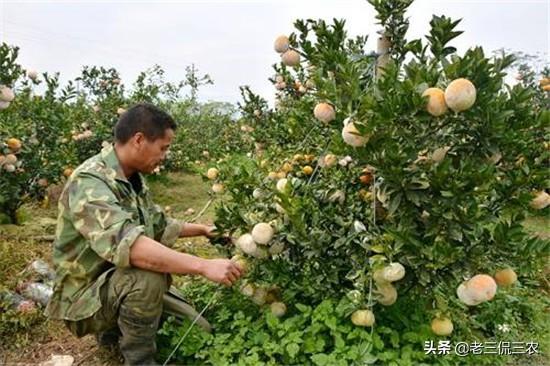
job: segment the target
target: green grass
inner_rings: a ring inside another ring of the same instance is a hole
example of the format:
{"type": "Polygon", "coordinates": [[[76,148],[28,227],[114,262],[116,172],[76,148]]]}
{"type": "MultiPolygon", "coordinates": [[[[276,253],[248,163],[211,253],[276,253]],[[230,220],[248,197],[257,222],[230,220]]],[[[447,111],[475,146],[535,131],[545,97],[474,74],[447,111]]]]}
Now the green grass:
{"type": "MultiPolygon", "coordinates": [[[[171,216],[184,220],[189,220],[195,217],[203,208],[207,203],[209,199],[209,194],[210,184],[205,182],[201,176],[176,173],[169,173],[160,179],[151,179],[149,183],[153,198],[155,202],[163,207],[171,206],[171,216]],[[186,215],[185,211],[191,208],[196,212],[190,215],[186,215]]],[[[203,223],[211,223],[214,218],[215,206],[213,202],[204,213],[197,221],[203,223]]]]}

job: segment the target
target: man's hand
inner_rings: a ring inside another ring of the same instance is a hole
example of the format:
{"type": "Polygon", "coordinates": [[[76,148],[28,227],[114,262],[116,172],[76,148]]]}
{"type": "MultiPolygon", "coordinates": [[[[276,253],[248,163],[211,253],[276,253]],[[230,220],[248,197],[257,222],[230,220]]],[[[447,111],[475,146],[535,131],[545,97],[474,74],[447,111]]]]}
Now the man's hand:
{"type": "Polygon", "coordinates": [[[230,286],[239,279],[243,272],[243,269],[236,263],[228,259],[208,259],[204,261],[204,266],[202,271],[202,275],[206,278],[214,282],[223,284],[227,286],[230,286]]]}
{"type": "Polygon", "coordinates": [[[182,223],[182,228],[180,233],[180,237],[186,237],[205,236],[209,238],[216,235],[215,226],[211,226],[202,224],[188,223],[182,223]]]}
{"type": "Polygon", "coordinates": [[[205,236],[209,239],[212,244],[218,244],[224,246],[230,245],[234,242],[231,236],[223,233],[220,233],[215,226],[206,226],[205,232],[205,236]]]}
{"type": "Polygon", "coordinates": [[[210,226],[204,225],[204,236],[205,236],[210,239],[214,238],[220,234],[216,231],[218,229],[214,226],[210,226]]]}

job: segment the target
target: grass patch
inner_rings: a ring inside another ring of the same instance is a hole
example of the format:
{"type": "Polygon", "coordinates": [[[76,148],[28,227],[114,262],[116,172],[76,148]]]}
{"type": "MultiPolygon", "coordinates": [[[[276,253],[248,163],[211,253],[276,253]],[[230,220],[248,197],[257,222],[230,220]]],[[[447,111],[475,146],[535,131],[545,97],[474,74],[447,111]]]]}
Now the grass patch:
{"type": "MultiPolygon", "coordinates": [[[[183,220],[189,220],[195,217],[203,208],[209,200],[209,195],[210,185],[197,175],[192,175],[177,173],[169,173],[161,179],[152,179],[149,184],[154,201],[162,207],[171,206],[171,216],[183,220]],[[194,214],[184,214],[189,209],[194,209],[194,214]]],[[[212,223],[214,219],[215,209],[215,203],[214,201],[197,221],[201,223],[212,223]]]]}

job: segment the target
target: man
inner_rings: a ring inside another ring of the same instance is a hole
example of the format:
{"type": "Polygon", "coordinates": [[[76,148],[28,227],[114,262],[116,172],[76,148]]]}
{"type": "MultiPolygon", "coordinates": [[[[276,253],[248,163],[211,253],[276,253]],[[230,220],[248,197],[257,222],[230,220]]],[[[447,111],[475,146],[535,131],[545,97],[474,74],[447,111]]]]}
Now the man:
{"type": "Polygon", "coordinates": [[[163,296],[169,286],[169,274],[188,274],[201,275],[214,282],[230,286],[241,276],[243,269],[228,259],[204,259],[176,251],[168,248],[179,237],[213,235],[211,227],[168,219],[161,209],[153,203],[141,173],[151,173],[164,159],[174,136],[176,124],[170,116],[152,105],[138,104],[122,115],[115,127],[115,143],[80,165],[69,178],[59,200],[58,222],[53,254],[57,277],[53,295],[46,310],[49,317],[64,320],[71,332],[79,337],[92,333],[100,336],[120,334],[120,348],[127,364],[154,364],[155,337],[162,311],[163,296]]]}

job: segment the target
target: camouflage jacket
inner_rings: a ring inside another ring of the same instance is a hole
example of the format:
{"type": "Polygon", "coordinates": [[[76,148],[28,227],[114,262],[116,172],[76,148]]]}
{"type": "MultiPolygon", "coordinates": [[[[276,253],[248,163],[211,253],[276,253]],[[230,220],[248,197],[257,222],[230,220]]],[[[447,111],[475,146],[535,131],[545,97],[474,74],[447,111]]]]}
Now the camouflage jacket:
{"type": "Polygon", "coordinates": [[[68,179],[58,203],[58,220],[53,251],[53,259],[56,271],[56,278],[53,295],[45,311],[49,317],[57,319],[78,320],[92,316],[101,306],[99,290],[110,274],[116,267],[130,267],[129,255],[131,246],[141,234],[170,246],[175,242],[181,230],[181,224],[175,220],[167,218],[163,211],[152,202],[149,191],[142,176],[138,172],[129,180],[124,176],[113,146],[109,146],[79,166],[68,179]],[[130,181],[137,187],[136,191],[130,181]]]}

